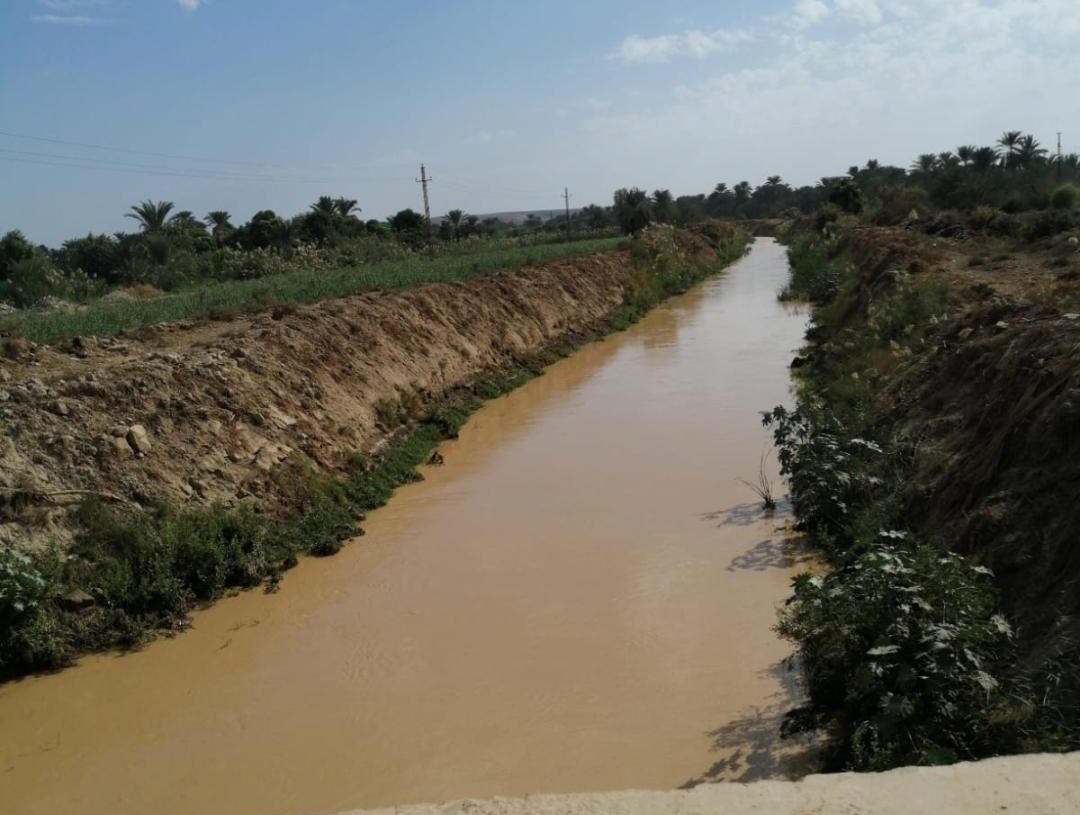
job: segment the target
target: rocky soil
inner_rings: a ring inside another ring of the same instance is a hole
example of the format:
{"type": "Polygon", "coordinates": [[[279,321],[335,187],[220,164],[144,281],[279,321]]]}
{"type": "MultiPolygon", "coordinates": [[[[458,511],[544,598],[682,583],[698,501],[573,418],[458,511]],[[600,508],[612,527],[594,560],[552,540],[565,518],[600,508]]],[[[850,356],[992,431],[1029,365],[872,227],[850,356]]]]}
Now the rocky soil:
{"type": "Polygon", "coordinates": [[[158,499],[200,503],[274,500],[269,472],[288,457],[300,457],[323,471],[338,468],[352,452],[371,450],[409,418],[450,390],[467,384],[480,373],[532,354],[562,337],[588,332],[621,303],[628,254],[612,252],[495,275],[461,284],[442,284],[345,298],[301,307],[286,307],[229,322],[163,325],[133,331],[114,339],[81,338],[51,348],[5,338],[0,346],[0,541],[30,548],[69,539],[71,509],[89,490],[111,501],[147,504],[158,499]]]}

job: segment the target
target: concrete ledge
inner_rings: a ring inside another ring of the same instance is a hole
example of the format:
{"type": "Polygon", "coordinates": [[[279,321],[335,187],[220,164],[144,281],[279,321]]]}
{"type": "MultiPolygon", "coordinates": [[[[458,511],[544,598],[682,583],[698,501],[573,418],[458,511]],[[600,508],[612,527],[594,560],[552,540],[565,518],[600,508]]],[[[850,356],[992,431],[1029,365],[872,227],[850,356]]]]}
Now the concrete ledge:
{"type": "Polygon", "coordinates": [[[798,782],[771,781],[703,785],[692,790],[663,792],[627,791],[591,794],[542,795],[519,799],[464,800],[442,804],[413,805],[369,811],[366,815],[579,815],[821,815],[994,815],[1077,815],[1080,811],[1080,753],[1061,755],[1046,754],[1001,758],[944,767],[910,767],[877,774],[838,774],[810,776],[798,782]]]}

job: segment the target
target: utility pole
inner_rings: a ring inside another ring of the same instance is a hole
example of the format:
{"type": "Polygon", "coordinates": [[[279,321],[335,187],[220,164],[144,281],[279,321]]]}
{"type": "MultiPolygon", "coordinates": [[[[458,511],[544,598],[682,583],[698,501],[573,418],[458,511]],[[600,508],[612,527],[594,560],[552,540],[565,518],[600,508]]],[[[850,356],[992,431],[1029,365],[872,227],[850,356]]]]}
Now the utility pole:
{"type": "Polygon", "coordinates": [[[1059,183],[1062,179],[1063,163],[1061,133],[1060,130],[1057,134],[1057,179],[1059,183]]]}
{"type": "Polygon", "coordinates": [[[432,223],[430,213],[428,187],[428,183],[433,180],[431,177],[427,176],[425,166],[422,162],[421,167],[421,177],[415,180],[422,185],[425,217],[427,229],[427,242],[429,258],[434,260],[434,251],[432,229],[432,223]]]}
{"type": "Polygon", "coordinates": [[[570,196],[569,195],[568,188],[564,187],[564,195],[566,224],[567,240],[571,240],[571,221],[569,203],[570,196]]]}

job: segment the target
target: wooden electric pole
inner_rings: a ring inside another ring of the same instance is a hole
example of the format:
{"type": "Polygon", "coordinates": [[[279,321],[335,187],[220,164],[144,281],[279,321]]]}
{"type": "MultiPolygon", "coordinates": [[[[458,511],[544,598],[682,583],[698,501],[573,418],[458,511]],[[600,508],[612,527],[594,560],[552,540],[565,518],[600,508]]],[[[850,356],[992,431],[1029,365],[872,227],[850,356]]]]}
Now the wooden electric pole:
{"type": "Polygon", "coordinates": [[[571,221],[569,203],[570,197],[568,192],[568,188],[564,187],[564,196],[566,225],[567,237],[567,241],[571,240],[571,221]]]}
{"type": "Polygon", "coordinates": [[[421,163],[421,177],[416,181],[422,185],[425,218],[427,230],[427,242],[429,258],[434,259],[434,249],[428,190],[428,183],[434,179],[428,176],[427,177],[425,165],[421,163]]]}
{"type": "Polygon", "coordinates": [[[1059,183],[1062,179],[1063,163],[1061,135],[1060,130],[1057,134],[1057,179],[1059,183]]]}

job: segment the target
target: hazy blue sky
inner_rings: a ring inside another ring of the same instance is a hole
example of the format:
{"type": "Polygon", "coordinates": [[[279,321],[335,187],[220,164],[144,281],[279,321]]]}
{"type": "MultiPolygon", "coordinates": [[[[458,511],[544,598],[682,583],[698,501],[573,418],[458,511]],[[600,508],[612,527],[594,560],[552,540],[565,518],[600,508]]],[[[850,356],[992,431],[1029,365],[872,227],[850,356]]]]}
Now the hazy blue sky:
{"type": "Polygon", "coordinates": [[[570,186],[574,204],[608,201],[615,186],[667,187],[677,194],[706,191],[719,181],[760,183],[770,173],[804,184],[871,158],[906,165],[918,153],[993,141],[1003,129],[1029,129],[1048,145],[1064,130],[1067,151],[1080,151],[1080,11],[1077,0],[768,0],[757,2],[686,0],[547,0],[543,2],[312,0],[2,0],[0,15],[0,232],[19,227],[34,241],[53,243],[89,231],[131,229],[122,212],[140,198],[167,199],[198,214],[225,208],[241,221],[262,207],[293,215],[322,193],[357,198],[366,217],[382,217],[407,205],[419,209],[418,162],[429,165],[435,214],[457,206],[473,212],[558,207],[563,186],[570,186]],[[104,150],[19,137],[31,136],[170,156],[104,150]]]}

